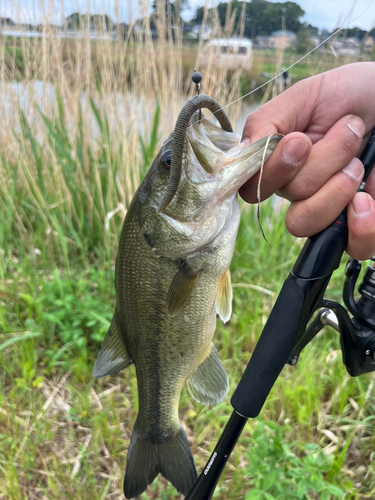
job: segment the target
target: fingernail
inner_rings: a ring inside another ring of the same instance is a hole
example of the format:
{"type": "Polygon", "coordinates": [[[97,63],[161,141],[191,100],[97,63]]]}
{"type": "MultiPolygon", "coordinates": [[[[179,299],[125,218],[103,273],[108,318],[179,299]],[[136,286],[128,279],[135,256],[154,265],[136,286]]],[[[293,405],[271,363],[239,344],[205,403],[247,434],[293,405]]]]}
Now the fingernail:
{"type": "Polygon", "coordinates": [[[293,139],[288,142],[284,148],[282,158],[285,162],[290,164],[297,165],[305,158],[309,149],[309,145],[306,141],[299,139],[293,139]]]}
{"type": "Polygon", "coordinates": [[[356,193],[355,197],[353,198],[351,206],[355,216],[358,217],[363,217],[367,215],[372,211],[372,207],[371,198],[369,194],[364,192],[358,192],[360,193],[356,193]]]}
{"type": "Polygon", "coordinates": [[[350,117],[347,123],[348,128],[361,140],[363,139],[365,132],[365,126],[363,122],[360,118],[356,116],[351,116],[353,117],[350,117]]]}
{"type": "Polygon", "coordinates": [[[345,173],[352,178],[357,181],[358,180],[363,176],[364,172],[364,170],[362,162],[357,158],[353,158],[341,171],[345,173]]]}

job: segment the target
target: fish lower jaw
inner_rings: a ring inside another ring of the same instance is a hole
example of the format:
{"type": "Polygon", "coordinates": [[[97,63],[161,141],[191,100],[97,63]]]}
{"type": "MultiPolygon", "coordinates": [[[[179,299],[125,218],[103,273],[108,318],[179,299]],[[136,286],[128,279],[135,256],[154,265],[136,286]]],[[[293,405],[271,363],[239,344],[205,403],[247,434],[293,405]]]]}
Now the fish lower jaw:
{"type": "Polygon", "coordinates": [[[237,195],[236,191],[222,200],[217,197],[205,210],[208,216],[200,215],[201,222],[194,222],[196,228],[194,232],[190,235],[189,244],[184,245],[179,251],[170,251],[160,252],[156,250],[158,255],[171,258],[175,258],[192,257],[200,253],[214,244],[221,234],[232,221],[233,213],[237,213],[238,202],[237,195]]]}

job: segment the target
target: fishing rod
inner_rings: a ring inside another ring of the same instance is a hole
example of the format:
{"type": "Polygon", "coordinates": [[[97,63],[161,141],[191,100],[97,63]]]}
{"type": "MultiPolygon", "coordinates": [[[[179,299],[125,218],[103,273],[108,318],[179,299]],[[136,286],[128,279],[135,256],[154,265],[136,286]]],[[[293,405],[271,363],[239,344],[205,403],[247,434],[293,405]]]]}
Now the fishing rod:
{"type": "MultiPolygon", "coordinates": [[[[343,292],[344,303],[352,315],[351,319],[346,309],[338,303],[324,298],[324,294],[332,274],[340,265],[341,258],[348,242],[347,212],[346,207],[336,220],[324,230],[307,239],[293,268],[284,283],[244,373],[231,399],[231,403],[234,410],[218,442],[205,467],[185,500],[209,500],[212,496],[223,469],[248,419],[258,416],[271,389],[285,364],[295,365],[302,350],[327,323],[340,333],[343,361],[349,374],[354,377],[361,374],[375,371],[375,266],[369,266],[358,289],[361,298],[356,302],[354,295],[356,284],[361,269],[361,262],[350,258],[345,271],[345,282],[343,292]],[[319,313],[306,330],[307,324],[318,309],[319,313]]],[[[360,158],[363,164],[365,173],[358,191],[364,191],[366,181],[375,163],[375,128],[360,158]]]]}

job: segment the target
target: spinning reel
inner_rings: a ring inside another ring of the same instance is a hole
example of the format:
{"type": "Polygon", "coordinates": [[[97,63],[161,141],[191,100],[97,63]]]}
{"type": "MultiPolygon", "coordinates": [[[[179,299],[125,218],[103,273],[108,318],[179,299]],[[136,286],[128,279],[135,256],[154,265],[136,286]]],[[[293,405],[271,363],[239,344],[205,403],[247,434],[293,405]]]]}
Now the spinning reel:
{"type": "Polygon", "coordinates": [[[368,266],[358,289],[359,299],[355,300],[354,293],[362,265],[359,261],[350,258],[345,271],[345,282],[343,290],[343,299],[346,306],[353,316],[351,319],[345,308],[336,302],[324,299],[324,307],[318,313],[316,317],[309,326],[288,360],[288,364],[295,365],[303,348],[318,334],[325,325],[329,325],[340,333],[340,338],[343,360],[349,374],[353,377],[375,371],[375,266],[368,266]]]}

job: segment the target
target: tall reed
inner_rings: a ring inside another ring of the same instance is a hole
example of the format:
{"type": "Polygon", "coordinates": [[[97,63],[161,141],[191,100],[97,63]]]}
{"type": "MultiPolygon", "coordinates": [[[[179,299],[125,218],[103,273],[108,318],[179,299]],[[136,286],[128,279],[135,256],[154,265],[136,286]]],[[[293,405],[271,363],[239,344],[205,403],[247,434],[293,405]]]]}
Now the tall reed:
{"type": "MultiPolygon", "coordinates": [[[[78,18],[81,29],[77,38],[69,39],[66,21],[60,34],[56,32],[56,27],[48,23],[48,11],[41,27],[43,37],[8,37],[4,31],[0,36],[0,114],[3,125],[0,132],[0,244],[3,254],[10,257],[14,252],[39,253],[59,261],[79,257],[84,261],[104,253],[113,258],[116,252],[117,235],[131,198],[140,181],[140,166],[147,167],[163,139],[169,136],[183,101],[196,91],[190,79],[202,42],[194,46],[184,43],[178,9],[173,13],[164,0],[156,0],[157,12],[149,17],[150,1],[140,2],[143,20],[130,19],[130,25],[123,32],[117,15],[115,32],[106,31],[104,24],[96,25],[96,38],[91,38],[90,25],[83,14],[78,18]],[[151,21],[156,29],[157,37],[152,34],[151,21]],[[155,127],[156,110],[158,119],[155,127]]],[[[237,100],[244,91],[257,85],[267,63],[272,73],[281,67],[281,59],[286,66],[294,58],[285,54],[276,61],[274,54],[254,52],[253,69],[229,72],[212,58],[203,70],[202,92],[209,94],[225,105],[237,100]]],[[[216,10],[208,11],[206,3],[202,33],[205,23],[214,28],[212,36],[225,37],[243,32],[244,15],[236,26],[233,6],[228,2],[226,26],[221,28],[216,10]]],[[[226,109],[234,123],[241,111],[242,101],[226,109]]],[[[20,16],[14,29],[22,31],[20,16]]],[[[311,59],[311,73],[317,59],[311,59]]]]}
{"type": "MultiPolygon", "coordinates": [[[[159,0],[154,20],[158,35],[156,42],[151,36],[148,2],[143,4],[144,17],[134,31],[132,24],[125,33],[116,32],[117,40],[113,40],[113,35],[98,25],[95,40],[90,37],[89,25],[82,16],[80,38],[69,39],[66,28],[58,36],[53,25],[45,24],[42,28],[42,37],[7,37],[5,33],[0,36],[0,87],[2,95],[0,109],[3,125],[0,133],[0,213],[3,223],[0,230],[0,247],[8,254],[19,252],[40,252],[60,260],[76,256],[85,257],[99,255],[103,249],[114,256],[118,231],[130,200],[140,180],[140,165],[145,162],[138,137],[143,137],[148,145],[148,160],[154,154],[162,139],[169,135],[186,95],[184,88],[187,72],[183,65],[185,48],[182,43],[181,24],[167,24],[164,2],[159,0]],[[150,137],[156,108],[160,109],[156,136],[150,137]]],[[[211,75],[203,80],[203,89],[221,101],[227,102],[239,96],[238,73],[228,83],[225,70],[211,67],[207,72],[211,75]]],[[[194,50],[188,70],[191,76],[194,65],[194,50]]],[[[22,25],[14,27],[22,31],[22,25]]]]}

